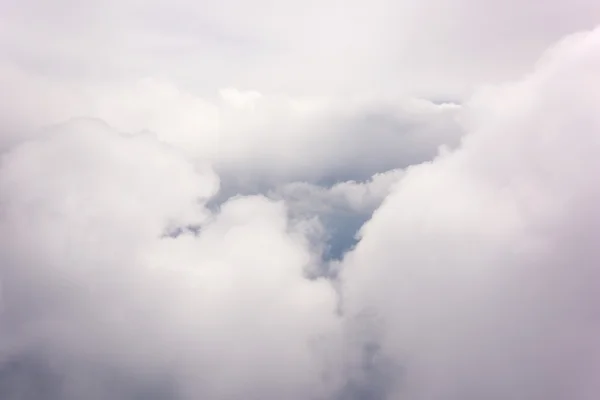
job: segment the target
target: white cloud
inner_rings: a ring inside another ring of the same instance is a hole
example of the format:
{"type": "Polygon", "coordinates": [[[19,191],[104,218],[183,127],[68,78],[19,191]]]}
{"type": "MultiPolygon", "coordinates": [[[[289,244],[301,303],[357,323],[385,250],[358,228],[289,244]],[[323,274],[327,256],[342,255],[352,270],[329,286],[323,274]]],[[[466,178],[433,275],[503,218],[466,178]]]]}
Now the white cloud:
{"type": "Polygon", "coordinates": [[[597,170],[600,32],[575,35],[545,55],[533,73],[515,83],[502,83],[528,72],[541,51],[564,34],[593,26],[600,7],[594,0],[515,1],[428,0],[321,2],[164,1],[83,3],[26,1],[0,4],[0,91],[7,94],[0,102],[0,397],[11,400],[136,398],[156,396],[171,399],[318,399],[359,400],[512,398],[592,400],[600,389],[595,378],[599,369],[596,248],[598,195],[593,171],[597,170]],[[354,244],[354,234],[367,219],[357,246],[342,261],[334,260],[354,244]],[[343,281],[313,277],[341,271],[343,281]],[[435,104],[444,99],[464,104],[435,104]]]}
{"type": "Polygon", "coordinates": [[[312,258],[304,234],[288,224],[284,205],[258,196],[228,201],[215,216],[203,209],[203,201],[215,192],[216,178],[210,170],[200,171],[181,153],[146,135],[122,136],[95,122],[75,121],[42,138],[21,144],[3,156],[0,174],[2,289],[1,360],[9,360],[28,353],[49,363],[51,371],[65,376],[60,398],[106,398],[114,388],[106,384],[96,387],[108,372],[150,385],[155,379],[170,379],[182,398],[302,398],[327,395],[327,383],[320,380],[328,353],[336,354],[332,346],[320,349],[338,330],[335,293],[327,281],[303,278],[312,258]],[[173,238],[163,235],[170,226],[200,224],[201,235],[185,234],[173,238]]]}
{"type": "Polygon", "coordinates": [[[409,168],[400,183],[364,227],[359,245],[344,261],[344,304],[349,315],[371,310],[382,322],[382,351],[403,366],[403,373],[396,376],[396,394],[390,398],[431,399],[511,398],[516,399],[590,399],[598,393],[599,349],[597,342],[600,326],[598,303],[598,250],[594,243],[600,232],[597,180],[600,119],[596,110],[600,95],[600,82],[596,72],[600,64],[600,30],[571,37],[550,51],[532,75],[516,83],[483,92],[467,105],[469,133],[460,149],[437,158],[433,162],[409,168]]]}
{"type": "Polygon", "coordinates": [[[122,132],[147,132],[155,135],[161,141],[178,148],[199,161],[211,163],[224,181],[225,192],[254,191],[296,180],[328,183],[350,179],[365,180],[375,173],[432,159],[440,145],[455,146],[463,133],[455,118],[461,107],[447,104],[437,105],[427,101],[399,97],[381,98],[348,98],[270,96],[254,91],[245,92],[230,88],[222,90],[218,99],[199,97],[168,82],[155,79],[143,79],[131,84],[98,86],[92,84],[65,86],[12,71],[6,82],[11,84],[11,90],[37,100],[36,106],[47,111],[38,115],[27,101],[17,103],[7,102],[7,112],[0,115],[0,122],[7,132],[0,141],[0,147],[5,147],[22,139],[41,126],[58,123],[75,116],[99,118],[122,132]]]}
{"type": "Polygon", "coordinates": [[[141,3],[132,0],[77,3],[60,1],[50,4],[37,0],[2,4],[0,16],[2,57],[26,69],[64,81],[93,81],[102,83],[127,80],[141,76],[159,77],[202,93],[214,93],[225,86],[293,95],[326,95],[362,92],[383,93],[407,92],[413,94],[435,96],[465,96],[479,83],[515,78],[526,71],[544,49],[565,34],[593,27],[600,12],[600,5],[592,0],[513,1],[481,0],[355,0],[340,4],[334,0],[314,1],[289,0],[275,3],[263,1],[213,0],[203,2],[155,0],[141,3]]]}

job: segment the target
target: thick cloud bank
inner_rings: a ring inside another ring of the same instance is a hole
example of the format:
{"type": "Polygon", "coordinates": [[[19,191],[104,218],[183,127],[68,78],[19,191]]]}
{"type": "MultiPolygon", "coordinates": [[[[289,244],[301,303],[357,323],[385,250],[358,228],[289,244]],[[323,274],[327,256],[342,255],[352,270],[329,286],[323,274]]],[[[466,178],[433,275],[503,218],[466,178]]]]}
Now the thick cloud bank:
{"type": "Polygon", "coordinates": [[[480,92],[469,104],[465,120],[469,133],[458,151],[437,157],[433,162],[409,168],[399,184],[362,230],[362,239],[355,250],[345,258],[343,276],[344,311],[349,316],[369,311],[382,323],[381,351],[403,366],[403,373],[396,378],[393,399],[593,399],[600,393],[600,342],[600,273],[597,241],[600,236],[600,188],[598,179],[600,139],[600,77],[600,30],[570,37],[548,52],[531,75],[520,82],[480,92]]]}
{"type": "Polygon", "coordinates": [[[513,79],[526,72],[541,52],[564,35],[580,30],[594,28],[600,14],[600,2],[592,0],[347,0],[343,4],[336,0],[287,0],[283,1],[259,0],[148,1],[124,0],[89,1],[5,0],[0,6],[0,64],[5,60],[49,81],[73,83],[93,81],[102,85],[109,81],[128,81],[142,76],[168,77],[180,85],[206,93],[229,87],[292,95],[307,95],[363,93],[405,93],[422,96],[465,98],[477,84],[513,79]]]}
{"type": "MultiPolygon", "coordinates": [[[[547,52],[530,74],[513,83],[483,88],[463,106],[439,105],[426,101],[322,100],[272,96],[229,89],[210,101],[153,80],[121,87],[63,86],[47,82],[45,98],[57,102],[34,122],[27,120],[27,102],[14,102],[13,109],[0,115],[5,126],[0,163],[0,398],[9,400],[194,399],[221,400],[479,400],[593,400],[600,392],[600,302],[600,256],[596,240],[600,235],[599,151],[600,147],[600,29],[570,36],[547,52]],[[53,124],[34,134],[24,134],[37,124],[53,124]],[[353,232],[364,222],[357,241],[353,232]]],[[[41,87],[26,76],[14,88],[41,87]]]]}
{"type": "MultiPolygon", "coordinates": [[[[300,227],[289,226],[283,204],[260,197],[246,197],[226,202],[217,215],[210,215],[202,204],[217,188],[216,176],[209,170],[200,170],[183,155],[148,136],[122,136],[97,123],[75,123],[21,145],[4,154],[0,175],[2,266],[2,363],[8,368],[25,356],[60,376],[57,398],[76,399],[123,398],[126,392],[110,383],[113,378],[147,390],[164,380],[176,398],[308,398],[323,394],[322,371],[328,363],[327,349],[318,350],[337,330],[335,291],[326,281],[305,279],[302,270],[311,263],[310,250],[300,227]],[[197,236],[190,232],[171,237],[173,229],[190,226],[201,232],[197,236]]],[[[25,398],[7,381],[3,398],[25,398]]],[[[42,388],[33,398],[45,396],[42,388]]],[[[36,377],[27,386],[36,385],[36,377]]]]}
{"type": "Polygon", "coordinates": [[[100,86],[86,83],[74,88],[68,85],[54,85],[21,72],[0,70],[0,87],[8,92],[25,93],[36,102],[7,101],[0,115],[0,126],[11,128],[0,138],[0,149],[20,141],[38,127],[62,122],[75,116],[98,118],[122,132],[143,132],[154,135],[156,139],[179,149],[192,157],[212,164],[222,180],[222,197],[240,193],[257,193],[294,180],[331,184],[349,179],[368,180],[373,174],[429,160],[435,155],[440,145],[455,147],[464,132],[456,120],[461,107],[453,104],[435,104],[429,101],[396,96],[372,98],[368,96],[343,97],[301,97],[266,95],[257,91],[221,90],[217,99],[209,99],[180,88],[170,82],[156,79],[139,79],[131,83],[100,86]],[[45,112],[31,112],[39,108],[45,112]]]}

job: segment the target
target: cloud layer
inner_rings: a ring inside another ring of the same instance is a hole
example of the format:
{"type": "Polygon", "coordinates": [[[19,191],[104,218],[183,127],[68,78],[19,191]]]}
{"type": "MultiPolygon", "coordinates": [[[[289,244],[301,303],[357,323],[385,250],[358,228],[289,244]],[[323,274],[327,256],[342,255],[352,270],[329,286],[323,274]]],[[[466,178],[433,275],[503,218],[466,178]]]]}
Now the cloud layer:
{"type": "Polygon", "coordinates": [[[174,79],[175,83],[205,93],[213,93],[225,86],[298,96],[364,93],[405,93],[428,96],[467,96],[479,84],[517,78],[527,71],[543,50],[564,35],[580,30],[593,28],[600,12],[600,5],[594,0],[508,1],[486,0],[352,0],[340,5],[336,0],[273,2],[262,0],[249,3],[237,0],[206,0],[200,3],[183,0],[168,3],[158,0],[141,3],[131,0],[77,3],[63,0],[51,4],[39,0],[9,1],[2,5],[0,44],[4,50],[1,58],[34,74],[69,83],[93,80],[102,84],[145,76],[174,79]]]}
{"type": "Polygon", "coordinates": [[[409,168],[398,185],[363,229],[360,244],[345,259],[343,273],[345,310],[351,315],[369,310],[383,320],[383,351],[405,366],[405,375],[398,377],[395,398],[426,399],[474,399],[478,398],[517,399],[590,399],[598,394],[597,382],[599,347],[596,339],[600,328],[598,301],[598,250],[594,243],[600,232],[596,171],[599,167],[596,154],[600,141],[600,118],[595,110],[600,99],[600,82],[595,72],[600,64],[600,30],[571,37],[550,50],[533,73],[522,81],[480,93],[468,104],[466,122],[469,132],[459,150],[436,158],[433,162],[409,168]]]}
{"type": "Polygon", "coordinates": [[[0,5],[0,88],[11,95],[0,102],[0,398],[10,400],[190,399],[409,400],[593,400],[599,392],[600,350],[599,268],[600,196],[596,174],[600,144],[600,28],[564,37],[532,65],[541,50],[566,33],[590,27],[599,6],[585,1],[518,4],[443,0],[352,2],[342,10],[330,1],[243,4],[233,1],[218,4],[109,2],[103,5],[55,4],[52,8],[34,1],[0,5]],[[439,102],[437,97],[460,96],[461,103],[439,102]]]}
{"type": "Polygon", "coordinates": [[[300,229],[288,224],[283,204],[258,196],[228,201],[216,215],[209,214],[201,202],[216,191],[216,176],[210,171],[200,171],[177,151],[143,135],[124,137],[95,122],[57,128],[58,132],[18,146],[4,156],[0,178],[2,198],[2,327],[2,360],[8,362],[29,352],[58,368],[62,376],[61,398],[105,398],[110,395],[123,396],[101,381],[120,374],[151,386],[156,376],[176,386],[177,396],[233,399],[242,396],[254,398],[306,398],[321,390],[320,380],[323,352],[315,352],[323,336],[336,335],[335,294],[328,282],[304,278],[302,270],[310,264],[311,256],[300,229]],[[200,230],[199,236],[189,233],[172,238],[167,230],[190,225],[200,230]]]}

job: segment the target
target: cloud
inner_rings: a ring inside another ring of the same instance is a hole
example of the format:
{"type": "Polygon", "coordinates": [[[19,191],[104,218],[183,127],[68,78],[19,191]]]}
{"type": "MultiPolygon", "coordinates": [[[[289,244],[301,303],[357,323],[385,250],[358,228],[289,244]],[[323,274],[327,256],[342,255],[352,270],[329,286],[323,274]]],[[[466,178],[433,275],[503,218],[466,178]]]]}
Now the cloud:
{"type": "Polygon", "coordinates": [[[304,182],[294,182],[282,186],[272,193],[273,197],[285,199],[288,206],[298,213],[323,213],[337,209],[361,214],[371,212],[377,208],[389,193],[391,189],[403,176],[404,170],[391,170],[384,173],[376,174],[365,182],[347,181],[339,183],[327,188],[304,182]]]}
{"type": "Polygon", "coordinates": [[[572,35],[546,53],[532,70],[540,51],[565,34],[592,26],[600,6],[592,1],[510,2],[455,0],[351,1],[341,9],[335,2],[214,2],[112,1],[95,4],[29,1],[0,5],[0,88],[6,95],[0,101],[0,397],[11,400],[136,398],[233,400],[238,399],[384,400],[555,399],[590,400],[597,397],[598,349],[597,193],[593,171],[597,170],[600,31],[572,35]]]}
{"type": "Polygon", "coordinates": [[[7,112],[0,115],[0,122],[8,132],[0,140],[0,148],[11,146],[46,125],[59,123],[74,117],[90,117],[100,119],[122,132],[143,132],[154,135],[160,141],[180,149],[196,160],[213,165],[222,182],[222,196],[227,197],[239,193],[257,193],[294,180],[325,184],[352,179],[364,181],[376,173],[429,160],[436,154],[439,146],[456,147],[463,132],[456,119],[461,106],[449,104],[434,104],[428,101],[401,97],[375,98],[360,96],[353,98],[276,96],[253,91],[246,92],[231,88],[221,90],[218,99],[199,97],[168,82],[149,78],[122,85],[103,85],[83,84],[75,86],[65,86],[32,77],[15,70],[7,70],[6,84],[15,92],[36,99],[35,109],[27,102],[7,102],[7,112]],[[40,114],[34,112],[37,107],[46,111],[40,114]]]}
{"type": "MultiPolygon", "coordinates": [[[[207,211],[203,204],[218,188],[214,172],[200,169],[181,152],[147,135],[125,136],[96,121],[74,121],[64,126],[58,126],[42,138],[25,142],[4,155],[0,172],[2,313],[0,359],[5,367],[17,370],[15,379],[32,379],[32,386],[39,382],[35,374],[47,377],[60,399],[98,399],[153,389],[153,385],[174,387],[176,398],[303,398],[326,395],[327,387],[321,376],[327,372],[326,361],[335,354],[334,345],[319,349],[337,335],[336,296],[329,282],[303,277],[311,261],[310,248],[301,231],[288,223],[284,205],[259,196],[234,199],[223,205],[217,215],[207,211]],[[200,234],[164,235],[170,228],[192,224],[199,227],[200,234]],[[114,379],[126,386],[109,384],[114,379]]],[[[4,386],[17,390],[14,381],[4,386]]]]}
{"type": "Polygon", "coordinates": [[[527,71],[542,51],[562,36],[579,30],[592,28],[596,24],[600,5],[591,0],[516,1],[476,0],[402,0],[348,1],[342,7],[334,0],[314,1],[289,0],[279,3],[257,1],[250,4],[238,0],[194,2],[183,0],[167,3],[162,0],[140,3],[128,0],[79,5],[66,1],[53,2],[51,6],[38,0],[2,4],[2,57],[27,70],[63,81],[121,82],[144,76],[164,78],[203,94],[213,93],[226,86],[295,96],[364,93],[407,93],[411,95],[466,97],[478,84],[516,78],[527,71]]]}
{"type": "MultiPolygon", "coordinates": [[[[322,254],[325,260],[338,259],[356,243],[356,234],[361,226],[370,218],[373,212],[389,194],[393,186],[400,180],[404,173],[403,169],[398,169],[376,174],[367,181],[362,182],[350,181],[341,182],[329,187],[325,187],[305,182],[294,182],[283,185],[270,192],[268,197],[284,200],[289,209],[290,218],[297,220],[312,220],[316,218],[321,229],[313,232],[313,240],[321,243],[322,254]]],[[[336,273],[326,266],[327,273],[336,273]]]]}
{"type": "Polygon", "coordinates": [[[225,191],[232,185],[234,191],[255,191],[296,180],[325,183],[354,179],[365,180],[375,173],[432,159],[441,145],[456,146],[463,132],[455,119],[461,107],[450,104],[435,104],[424,100],[401,98],[356,98],[300,97],[265,95],[256,91],[243,92],[233,88],[221,90],[219,99],[211,101],[196,97],[169,84],[152,80],[146,80],[120,94],[111,92],[106,93],[87,114],[105,120],[125,131],[148,130],[154,132],[160,140],[183,149],[194,157],[211,161],[222,179],[225,191]]]}
{"type": "Polygon", "coordinates": [[[596,73],[600,64],[600,29],[575,35],[562,41],[545,55],[533,73],[520,81],[480,92],[465,107],[464,122],[469,132],[458,150],[438,156],[434,161],[410,168],[361,232],[361,242],[343,261],[343,307],[348,318],[368,311],[379,322],[381,352],[402,366],[402,373],[395,376],[395,391],[391,399],[549,399],[592,399],[598,392],[599,349],[597,342],[600,326],[598,303],[598,250],[594,243],[600,232],[596,171],[599,167],[597,154],[600,119],[596,110],[600,95],[600,82],[596,73]]]}

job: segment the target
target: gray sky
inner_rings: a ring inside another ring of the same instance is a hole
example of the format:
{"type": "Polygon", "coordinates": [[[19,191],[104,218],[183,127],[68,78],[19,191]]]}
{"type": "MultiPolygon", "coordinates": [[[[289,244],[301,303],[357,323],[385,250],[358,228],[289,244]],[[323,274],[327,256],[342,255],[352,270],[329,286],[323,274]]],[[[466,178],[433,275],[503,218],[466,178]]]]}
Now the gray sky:
{"type": "Polygon", "coordinates": [[[516,78],[527,71],[545,48],[566,34],[593,27],[600,14],[600,6],[593,0],[512,1],[444,0],[371,0],[272,1],[206,0],[196,2],[181,0],[166,2],[160,0],[138,1],[75,2],[63,0],[56,2],[2,0],[2,60],[34,74],[62,81],[118,81],[148,77],[164,79],[203,95],[214,95],[217,90],[226,87],[292,95],[305,94],[399,93],[432,96],[461,97],[471,92],[474,85],[516,78]]]}

